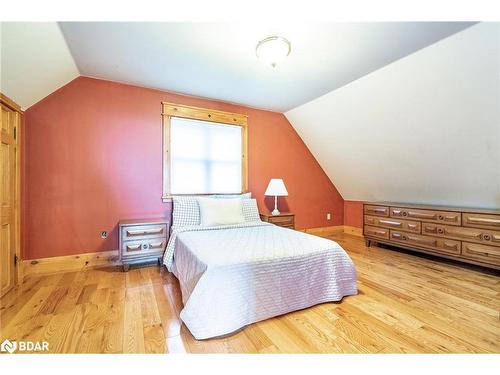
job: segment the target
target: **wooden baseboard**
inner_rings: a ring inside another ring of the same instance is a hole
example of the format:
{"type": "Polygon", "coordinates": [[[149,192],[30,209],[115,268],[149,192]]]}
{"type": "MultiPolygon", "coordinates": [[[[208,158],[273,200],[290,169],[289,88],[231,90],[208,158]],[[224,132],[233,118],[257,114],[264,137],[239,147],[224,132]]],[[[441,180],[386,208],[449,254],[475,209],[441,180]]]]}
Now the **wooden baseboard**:
{"type": "Polygon", "coordinates": [[[83,270],[109,266],[115,266],[120,264],[119,261],[118,250],[110,251],[78,254],[76,255],[52,257],[29,260],[23,260],[21,263],[21,274],[23,278],[31,275],[52,274],[62,272],[82,271],[83,270]]]}
{"type": "Polygon", "coordinates": [[[325,236],[341,233],[344,233],[356,236],[363,237],[363,233],[362,228],[360,228],[349,226],[340,225],[338,226],[321,227],[315,228],[310,228],[301,230],[307,233],[316,235],[325,236]]]}
{"type": "Polygon", "coordinates": [[[322,236],[326,236],[343,232],[343,227],[344,226],[340,225],[339,226],[335,226],[321,227],[304,229],[303,231],[310,234],[318,235],[322,236]]]}

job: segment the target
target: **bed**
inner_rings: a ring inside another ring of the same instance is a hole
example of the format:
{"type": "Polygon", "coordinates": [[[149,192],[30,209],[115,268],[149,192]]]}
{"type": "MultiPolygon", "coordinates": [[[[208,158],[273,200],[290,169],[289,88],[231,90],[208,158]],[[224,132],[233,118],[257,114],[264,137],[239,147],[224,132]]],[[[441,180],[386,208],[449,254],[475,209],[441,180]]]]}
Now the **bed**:
{"type": "Polygon", "coordinates": [[[164,257],[164,264],[179,280],[184,307],[179,316],[196,339],[204,339],[229,334],[249,324],[325,302],[338,301],[345,296],[357,294],[356,272],[352,261],[340,245],[333,241],[290,229],[283,228],[256,220],[239,224],[212,226],[188,225],[173,229],[164,257]]]}

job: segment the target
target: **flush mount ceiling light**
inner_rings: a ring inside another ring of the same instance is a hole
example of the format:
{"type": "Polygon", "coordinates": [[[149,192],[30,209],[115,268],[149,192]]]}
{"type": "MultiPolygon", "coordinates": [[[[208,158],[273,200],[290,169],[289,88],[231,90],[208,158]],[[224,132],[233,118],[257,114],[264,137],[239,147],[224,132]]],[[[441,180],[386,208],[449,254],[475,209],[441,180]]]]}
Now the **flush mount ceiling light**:
{"type": "Polygon", "coordinates": [[[274,68],[278,63],[282,61],[290,54],[291,50],[291,45],[289,41],[285,38],[280,36],[271,36],[259,41],[256,47],[256,53],[257,57],[267,64],[269,64],[274,68]]]}

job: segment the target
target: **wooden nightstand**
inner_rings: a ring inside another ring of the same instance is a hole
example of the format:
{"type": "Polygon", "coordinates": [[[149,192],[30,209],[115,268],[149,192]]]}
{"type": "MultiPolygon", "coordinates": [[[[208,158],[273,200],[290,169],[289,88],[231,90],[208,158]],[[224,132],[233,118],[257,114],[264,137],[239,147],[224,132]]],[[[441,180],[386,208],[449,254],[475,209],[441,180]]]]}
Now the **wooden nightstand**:
{"type": "Polygon", "coordinates": [[[124,271],[128,271],[130,265],[135,264],[156,261],[160,262],[167,244],[169,236],[169,223],[164,219],[137,219],[133,220],[123,220],[119,222],[119,238],[120,260],[123,265],[124,271]]]}
{"type": "Polygon", "coordinates": [[[281,214],[275,216],[269,213],[260,213],[260,217],[262,221],[267,222],[283,227],[293,229],[295,229],[294,216],[296,216],[292,213],[279,213],[281,214]]]}

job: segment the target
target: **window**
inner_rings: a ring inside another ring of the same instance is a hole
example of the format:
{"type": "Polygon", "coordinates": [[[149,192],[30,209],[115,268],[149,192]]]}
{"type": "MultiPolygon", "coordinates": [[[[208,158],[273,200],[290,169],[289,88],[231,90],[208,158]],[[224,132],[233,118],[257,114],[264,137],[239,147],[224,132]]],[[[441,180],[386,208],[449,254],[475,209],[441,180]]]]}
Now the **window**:
{"type": "Polygon", "coordinates": [[[193,107],[175,105],[168,103],[163,103],[164,159],[163,200],[168,201],[172,195],[193,194],[228,194],[245,192],[247,188],[246,148],[247,122],[247,116],[193,107]]]}

